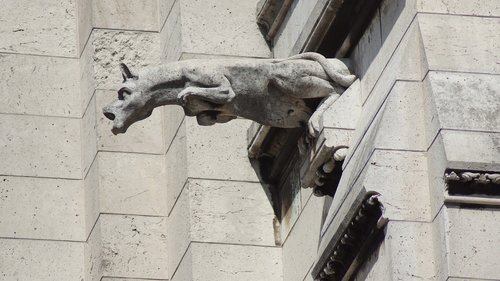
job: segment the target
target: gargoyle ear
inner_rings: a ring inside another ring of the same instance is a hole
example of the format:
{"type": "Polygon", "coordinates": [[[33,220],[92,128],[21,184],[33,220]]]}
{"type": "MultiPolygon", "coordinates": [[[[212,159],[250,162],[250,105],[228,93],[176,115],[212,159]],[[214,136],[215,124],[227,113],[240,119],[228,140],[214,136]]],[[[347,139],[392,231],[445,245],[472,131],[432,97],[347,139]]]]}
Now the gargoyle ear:
{"type": "Polygon", "coordinates": [[[124,63],[120,63],[120,67],[124,81],[123,79],[123,81],[124,83],[127,79],[132,78],[137,78],[137,76],[133,75],[129,69],[124,63]]]}

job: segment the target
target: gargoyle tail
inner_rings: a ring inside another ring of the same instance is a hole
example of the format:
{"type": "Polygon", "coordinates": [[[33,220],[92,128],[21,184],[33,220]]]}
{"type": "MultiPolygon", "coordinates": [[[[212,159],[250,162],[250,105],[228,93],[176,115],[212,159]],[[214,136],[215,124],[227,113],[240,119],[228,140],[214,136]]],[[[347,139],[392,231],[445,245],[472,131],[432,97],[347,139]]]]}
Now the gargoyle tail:
{"type": "MultiPolygon", "coordinates": [[[[341,74],[335,71],[335,67],[329,62],[327,58],[320,54],[312,52],[308,52],[300,54],[284,59],[285,60],[301,59],[312,60],[318,62],[323,68],[327,75],[335,82],[346,88],[350,86],[356,79],[355,75],[350,74],[346,75],[341,74]]],[[[347,70],[347,65],[346,68],[347,70]]]]}

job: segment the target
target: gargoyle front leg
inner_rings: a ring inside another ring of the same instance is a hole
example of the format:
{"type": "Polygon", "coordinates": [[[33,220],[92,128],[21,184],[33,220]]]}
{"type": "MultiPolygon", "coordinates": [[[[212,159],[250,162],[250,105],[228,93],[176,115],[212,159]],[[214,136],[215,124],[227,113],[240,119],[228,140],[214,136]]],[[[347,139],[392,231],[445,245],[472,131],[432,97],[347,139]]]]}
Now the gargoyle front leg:
{"type": "Polygon", "coordinates": [[[220,85],[215,87],[188,86],[178,94],[177,99],[179,103],[184,106],[187,102],[188,97],[197,97],[203,100],[216,104],[224,104],[230,102],[236,95],[232,88],[228,79],[224,75],[220,79],[220,85]]]}

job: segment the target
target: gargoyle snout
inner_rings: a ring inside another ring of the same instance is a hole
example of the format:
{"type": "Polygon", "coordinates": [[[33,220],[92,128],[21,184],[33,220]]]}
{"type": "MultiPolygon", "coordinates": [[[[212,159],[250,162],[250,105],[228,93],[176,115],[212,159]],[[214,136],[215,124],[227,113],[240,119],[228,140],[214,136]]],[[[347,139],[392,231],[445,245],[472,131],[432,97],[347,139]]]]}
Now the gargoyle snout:
{"type": "Polygon", "coordinates": [[[103,110],[103,114],[104,114],[107,119],[108,117],[108,119],[113,121],[114,120],[116,116],[114,112],[112,112],[112,110],[108,107],[104,107],[103,110]]]}

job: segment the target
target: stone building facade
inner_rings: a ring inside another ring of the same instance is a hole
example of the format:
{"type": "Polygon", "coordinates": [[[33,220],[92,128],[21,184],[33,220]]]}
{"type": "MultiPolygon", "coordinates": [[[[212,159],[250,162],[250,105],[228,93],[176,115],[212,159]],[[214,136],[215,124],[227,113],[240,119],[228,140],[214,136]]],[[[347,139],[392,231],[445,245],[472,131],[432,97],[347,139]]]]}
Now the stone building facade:
{"type": "Polygon", "coordinates": [[[0,220],[0,281],[20,281],[259,280],[274,281],[335,280],[500,280],[500,189],[500,2],[496,0],[395,0],[373,1],[311,0],[277,1],[237,0],[4,0],[0,15],[0,220]],[[303,131],[266,128],[242,119],[203,128],[176,107],[158,108],[149,118],[131,127],[125,135],[115,136],[110,133],[110,122],[101,114],[101,107],[116,97],[116,88],[122,79],[117,65],[123,61],[133,69],[178,60],[202,58],[281,58],[307,51],[317,51],[329,57],[348,57],[358,80],[324,116],[322,132],[304,154],[296,152],[303,131]],[[333,160],[338,170],[323,176],[316,174],[333,160]]]}

